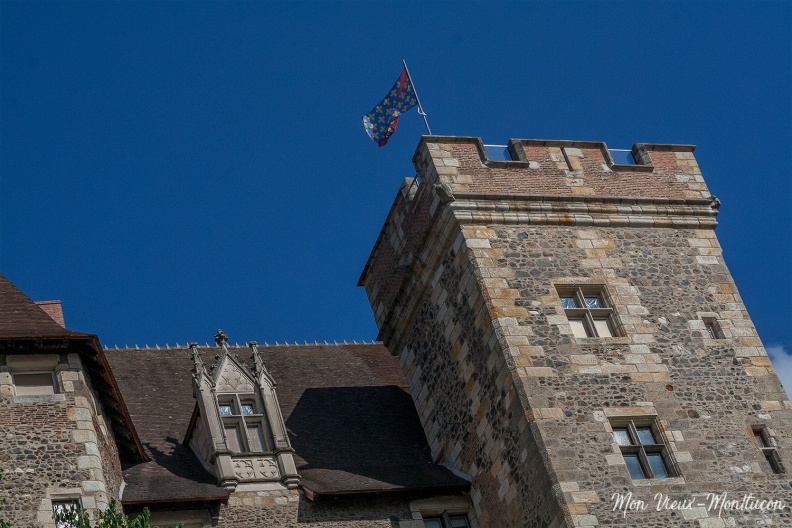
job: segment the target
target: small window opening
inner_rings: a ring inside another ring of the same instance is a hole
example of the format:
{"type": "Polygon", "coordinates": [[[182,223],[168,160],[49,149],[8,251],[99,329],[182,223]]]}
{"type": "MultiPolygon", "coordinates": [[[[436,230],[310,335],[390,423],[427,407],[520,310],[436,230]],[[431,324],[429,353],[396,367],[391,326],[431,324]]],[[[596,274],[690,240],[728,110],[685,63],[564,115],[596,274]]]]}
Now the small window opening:
{"type": "Polygon", "coordinates": [[[765,427],[752,428],[753,440],[762,453],[766,461],[769,468],[772,473],[784,473],[785,471],[778,454],[774,442],[772,442],[768,432],[765,427]]]}
{"type": "MultiPolygon", "coordinates": [[[[60,516],[67,515],[71,512],[78,513],[82,510],[79,499],[63,499],[61,500],[53,500],[52,503],[53,519],[56,515],[60,516]]],[[[75,528],[75,524],[68,521],[56,521],[56,528],[75,528]]]]}
{"type": "Polygon", "coordinates": [[[677,475],[667,447],[660,438],[656,424],[647,424],[630,420],[625,422],[620,422],[612,426],[614,440],[619,446],[631,477],[635,480],[652,479],[660,479],[677,475]]]}
{"type": "Polygon", "coordinates": [[[603,287],[586,288],[578,287],[570,287],[568,288],[559,288],[559,296],[574,337],[612,337],[616,335],[612,309],[605,298],[603,287]]]}
{"type": "Polygon", "coordinates": [[[723,339],[723,333],[717,320],[710,318],[705,318],[704,320],[706,335],[703,337],[711,339],[723,339]]]}

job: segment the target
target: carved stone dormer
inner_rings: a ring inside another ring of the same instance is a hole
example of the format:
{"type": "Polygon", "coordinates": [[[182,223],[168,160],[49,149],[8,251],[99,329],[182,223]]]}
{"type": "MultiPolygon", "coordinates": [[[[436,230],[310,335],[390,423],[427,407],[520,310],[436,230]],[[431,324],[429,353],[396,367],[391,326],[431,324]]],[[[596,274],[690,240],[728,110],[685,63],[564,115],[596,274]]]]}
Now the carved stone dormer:
{"type": "Polygon", "coordinates": [[[207,370],[196,343],[189,344],[193,362],[193,390],[197,405],[185,439],[196,453],[206,468],[217,477],[220,485],[232,490],[243,484],[248,488],[270,489],[281,486],[291,489],[296,488],[300,480],[275,391],[275,381],[267,370],[254,342],[249,343],[253,361],[252,370],[229,351],[226,334],[219,330],[214,339],[220,350],[213,368],[207,370]]]}

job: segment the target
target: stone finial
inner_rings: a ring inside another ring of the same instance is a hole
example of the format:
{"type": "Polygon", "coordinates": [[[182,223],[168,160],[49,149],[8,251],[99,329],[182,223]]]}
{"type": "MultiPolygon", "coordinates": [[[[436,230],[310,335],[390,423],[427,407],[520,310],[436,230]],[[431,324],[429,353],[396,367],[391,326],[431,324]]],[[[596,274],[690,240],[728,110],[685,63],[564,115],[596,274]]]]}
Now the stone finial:
{"type": "Polygon", "coordinates": [[[215,342],[218,346],[224,347],[227,346],[228,338],[227,334],[226,334],[220,329],[219,328],[214,338],[215,342]]]}

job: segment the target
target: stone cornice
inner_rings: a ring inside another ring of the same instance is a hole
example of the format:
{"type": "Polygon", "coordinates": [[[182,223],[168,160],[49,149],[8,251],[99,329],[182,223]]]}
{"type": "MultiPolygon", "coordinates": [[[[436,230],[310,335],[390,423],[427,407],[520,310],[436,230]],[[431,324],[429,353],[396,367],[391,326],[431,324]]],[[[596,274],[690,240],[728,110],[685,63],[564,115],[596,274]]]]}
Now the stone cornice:
{"type": "Polygon", "coordinates": [[[716,199],[676,199],[652,198],[521,195],[489,195],[456,193],[448,205],[460,223],[519,225],[549,225],[617,227],[702,228],[715,229],[719,203],[716,199]]]}

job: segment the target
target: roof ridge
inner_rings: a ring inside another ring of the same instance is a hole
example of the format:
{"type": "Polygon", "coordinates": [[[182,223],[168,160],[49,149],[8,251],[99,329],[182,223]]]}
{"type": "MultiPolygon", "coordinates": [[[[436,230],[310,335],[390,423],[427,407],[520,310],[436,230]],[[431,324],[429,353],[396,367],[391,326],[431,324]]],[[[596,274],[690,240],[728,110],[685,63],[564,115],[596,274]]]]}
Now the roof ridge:
{"type": "MultiPolygon", "coordinates": [[[[304,347],[327,346],[371,345],[383,345],[382,341],[374,340],[368,341],[364,340],[359,342],[356,340],[349,342],[345,340],[342,343],[335,340],[331,343],[325,340],[321,343],[315,340],[311,343],[304,341],[301,343],[296,341],[293,343],[276,341],[272,344],[268,342],[258,343],[258,347],[304,347]]],[[[126,344],[122,347],[118,345],[104,346],[104,350],[136,350],[165,351],[175,349],[184,349],[188,348],[188,344],[181,345],[177,342],[175,346],[171,346],[167,343],[163,346],[156,344],[150,347],[147,343],[142,347],[136,344],[131,347],[126,344]]],[[[250,344],[246,343],[240,345],[238,342],[233,345],[227,345],[231,349],[247,348],[250,344]]],[[[206,342],[203,346],[199,345],[198,348],[220,348],[216,345],[210,345],[206,342]]]]}

